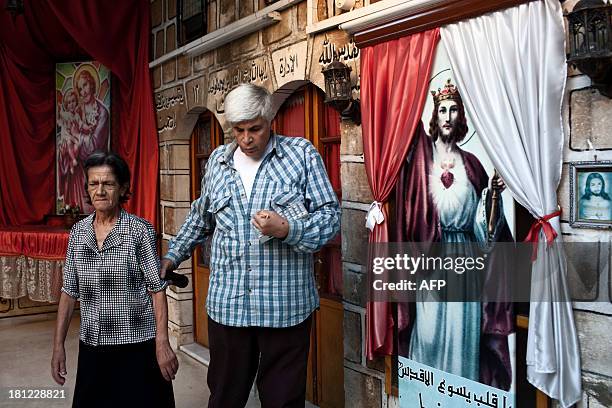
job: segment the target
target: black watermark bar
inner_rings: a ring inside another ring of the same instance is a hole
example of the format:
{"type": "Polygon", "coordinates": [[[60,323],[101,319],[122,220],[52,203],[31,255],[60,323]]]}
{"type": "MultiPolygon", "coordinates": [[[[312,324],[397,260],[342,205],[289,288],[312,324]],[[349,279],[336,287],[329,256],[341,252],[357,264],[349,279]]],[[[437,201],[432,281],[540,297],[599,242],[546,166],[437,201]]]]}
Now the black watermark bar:
{"type": "Polygon", "coordinates": [[[610,281],[605,289],[599,285],[603,273],[609,280],[610,266],[610,254],[602,254],[601,242],[553,242],[550,246],[543,242],[538,244],[501,242],[493,243],[464,242],[444,243],[406,243],[371,244],[369,248],[368,287],[369,301],[382,302],[519,302],[540,301],[544,302],[591,301],[609,300],[610,281]],[[607,296],[600,296],[605,291],[607,296]],[[535,254],[537,248],[537,261],[535,254]]]}

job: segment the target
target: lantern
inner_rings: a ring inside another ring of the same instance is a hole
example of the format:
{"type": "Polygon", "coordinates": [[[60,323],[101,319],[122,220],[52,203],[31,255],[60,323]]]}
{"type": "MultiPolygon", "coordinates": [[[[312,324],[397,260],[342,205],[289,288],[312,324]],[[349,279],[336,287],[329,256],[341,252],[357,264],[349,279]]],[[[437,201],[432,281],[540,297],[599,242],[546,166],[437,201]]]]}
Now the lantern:
{"type": "Polygon", "coordinates": [[[322,70],[324,76],[326,96],[324,102],[333,106],[336,110],[340,112],[342,119],[350,119],[358,125],[360,124],[360,115],[359,100],[353,100],[352,95],[352,90],[350,76],[351,68],[336,59],[335,59],[322,70]]]}
{"type": "Polygon", "coordinates": [[[603,3],[602,0],[581,0],[575,6],[572,12],[567,15],[568,21],[570,51],[568,62],[572,63],[582,72],[590,77],[595,88],[603,95],[612,98],[612,4],[603,3]]]}

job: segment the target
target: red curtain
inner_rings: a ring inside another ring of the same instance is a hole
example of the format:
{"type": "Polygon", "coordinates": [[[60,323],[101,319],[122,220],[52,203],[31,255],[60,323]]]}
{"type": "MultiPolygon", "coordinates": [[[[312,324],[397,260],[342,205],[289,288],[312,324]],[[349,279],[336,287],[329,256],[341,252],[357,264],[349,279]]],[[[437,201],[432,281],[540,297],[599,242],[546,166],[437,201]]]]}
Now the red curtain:
{"type": "MultiPolygon", "coordinates": [[[[362,125],[365,163],[368,180],[375,200],[384,204],[395,186],[402,164],[405,159],[416,126],[420,120],[425,99],[436,47],[439,40],[439,30],[435,29],[368,47],[362,49],[361,71],[362,125]]],[[[393,321],[390,304],[381,302],[369,302],[367,306],[367,338],[366,351],[369,359],[373,359],[375,354],[391,354],[393,350],[393,321]]],[[[388,242],[388,226],[386,221],[374,227],[369,238],[369,243],[388,242]]],[[[389,216],[383,204],[383,211],[385,219],[389,216]]]]}
{"type": "Polygon", "coordinates": [[[54,213],[55,193],[55,62],[66,62],[88,58],[99,61],[111,70],[115,78],[111,92],[115,93],[111,110],[114,124],[111,148],[126,160],[132,172],[132,197],[125,206],[127,210],[157,224],[158,181],[158,145],[148,64],[150,25],[150,0],[99,1],[76,2],[65,0],[43,0],[25,3],[25,14],[13,18],[5,9],[5,1],[0,0],[0,142],[2,146],[0,165],[0,225],[40,224],[45,214],[54,213]]]}

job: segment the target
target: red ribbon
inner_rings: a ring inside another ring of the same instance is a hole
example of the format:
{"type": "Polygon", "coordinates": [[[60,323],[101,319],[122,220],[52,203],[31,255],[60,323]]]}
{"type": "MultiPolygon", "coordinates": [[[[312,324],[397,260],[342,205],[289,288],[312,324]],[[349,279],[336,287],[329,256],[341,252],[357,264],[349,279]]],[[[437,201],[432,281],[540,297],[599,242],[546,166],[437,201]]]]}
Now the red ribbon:
{"type": "Polygon", "coordinates": [[[538,252],[539,234],[541,229],[543,228],[546,239],[548,246],[550,247],[557,236],[558,235],[555,230],[549,222],[549,220],[556,217],[561,215],[561,210],[558,210],[539,219],[532,225],[527,236],[523,242],[532,242],[533,245],[531,261],[534,262],[537,258],[538,252]]]}

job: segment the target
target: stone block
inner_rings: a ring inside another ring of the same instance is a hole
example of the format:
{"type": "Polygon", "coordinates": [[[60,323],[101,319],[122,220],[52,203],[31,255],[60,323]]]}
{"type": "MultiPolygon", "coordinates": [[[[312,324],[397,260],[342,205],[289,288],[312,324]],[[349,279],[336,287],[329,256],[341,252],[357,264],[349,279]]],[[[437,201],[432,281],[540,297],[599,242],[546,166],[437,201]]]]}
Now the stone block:
{"type": "Polygon", "coordinates": [[[367,276],[362,272],[355,272],[345,267],[343,270],[343,301],[364,307],[366,306],[367,298],[368,294],[367,289],[367,276]]]}
{"type": "Polygon", "coordinates": [[[169,339],[171,347],[176,351],[180,346],[193,343],[194,341],[193,327],[191,325],[187,328],[182,327],[177,329],[177,326],[169,326],[169,339]],[[189,329],[189,332],[185,332],[184,329],[189,329]]]}
{"type": "Polygon", "coordinates": [[[382,408],[382,383],[380,379],[358,372],[347,367],[345,367],[344,374],[345,402],[345,406],[350,407],[382,408]]]}
{"type": "Polygon", "coordinates": [[[281,20],[273,25],[263,30],[263,44],[266,45],[272,44],[281,40],[291,35],[292,31],[292,17],[291,8],[290,8],[280,12],[281,20]]]}
{"type": "Polygon", "coordinates": [[[597,91],[593,89],[583,89],[570,92],[570,109],[569,113],[570,131],[570,148],[576,150],[589,150],[588,141],[590,141],[595,149],[607,149],[612,148],[612,135],[609,130],[609,118],[612,111],[612,99],[603,96],[597,91]]]}
{"type": "Polygon", "coordinates": [[[154,0],[151,4],[151,27],[155,27],[161,24],[163,20],[163,0],[154,0]]]}
{"type": "Polygon", "coordinates": [[[177,15],[177,5],[176,0],[166,0],[167,2],[167,19],[169,20],[175,18],[177,15]]]}
{"type": "Polygon", "coordinates": [[[588,396],[588,408],[599,408],[612,407],[612,383],[612,379],[609,377],[605,377],[590,373],[583,373],[582,379],[583,389],[588,396]]]}
{"type": "Polygon", "coordinates": [[[600,244],[596,242],[571,242],[566,238],[564,245],[567,261],[567,279],[572,301],[593,301],[597,299],[598,295],[598,285],[600,270],[600,261],[599,257],[600,251],[600,244]]]}
{"type": "Polygon", "coordinates": [[[297,31],[300,32],[305,32],[307,24],[307,2],[302,2],[298,4],[297,9],[297,31]]]}
{"type": "Polygon", "coordinates": [[[155,59],[159,58],[164,55],[165,43],[164,34],[164,30],[162,29],[156,33],[155,36],[155,59]]]}
{"type": "Polygon", "coordinates": [[[161,87],[161,66],[157,65],[159,66],[154,67],[152,71],[152,77],[153,89],[157,89],[161,87]]]}
{"type": "Polygon", "coordinates": [[[587,371],[601,374],[612,378],[612,342],[605,340],[610,338],[610,328],[612,325],[612,317],[588,312],[575,311],[574,313],[577,332],[579,337],[581,353],[582,369],[587,371]]]}
{"type": "Polygon", "coordinates": [[[378,356],[380,357],[375,357],[375,359],[373,360],[366,359],[366,364],[367,368],[372,369],[378,371],[382,373],[385,373],[385,359],[386,358],[378,356]]]}
{"type": "Polygon", "coordinates": [[[164,84],[172,82],[176,79],[176,59],[172,59],[162,65],[162,79],[164,84]]]}
{"type": "Polygon", "coordinates": [[[240,39],[236,41],[232,42],[231,46],[232,54],[232,59],[238,59],[245,54],[253,51],[257,49],[259,44],[259,33],[255,32],[240,39]]]}
{"type": "Polygon", "coordinates": [[[170,201],[190,201],[190,180],[189,175],[160,175],[160,199],[170,201]]]}
{"type": "Polygon", "coordinates": [[[208,31],[206,32],[210,33],[216,30],[217,30],[217,2],[215,1],[210,1],[208,5],[208,31]]]}
{"type": "Polygon", "coordinates": [[[343,208],[342,213],[341,227],[342,231],[342,249],[343,261],[364,265],[367,263],[368,243],[369,234],[365,224],[365,218],[366,212],[364,211],[343,208]]]}
{"type": "Polygon", "coordinates": [[[199,72],[209,67],[213,64],[214,60],[214,51],[212,51],[207,53],[199,55],[193,58],[193,64],[194,72],[199,72]]]}
{"type": "Polygon", "coordinates": [[[244,1],[240,1],[239,18],[241,19],[250,15],[254,13],[254,0],[242,0],[244,1]]]}
{"type": "Polygon", "coordinates": [[[168,317],[169,321],[179,326],[189,326],[193,325],[193,300],[183,300],[179,301],[170,297],[167,297],[168,305],[168,317]]]}
{"type": "Polygon", "coordinates": [[[362,128],[356,125],[351,121],[341,121],[341,134],[340,155],[362,155],[363,151],[362,128]]]}
{"type": "Polygon", "coordinates": [[[341,167],[342,193],[343,200],[348,201],[352,201],[370,204],[374,199],[369,186],[364,163],[360,163],[342,162],[341,167]]]}
{"type": "Polygon", "coordinates": [[[235,21],[236,17],[235,0],[218,0],[219,4],[219,28],[225,27],[227,25],[235,21]]]}
{"type": "Polygon", "coordinates": [[[216,53],[216,64],[219,65],[224,65],[229,64],[232,60],[232,58],[231,47],[223,46],[225,47],[221,47],[217,48],[216,53]]]}
{"type": "Polygon", "coordinates": [[[178,69],[178,78],[181,79],[187,77],[191,74],[191,59],[189,56],[185,55],[180,55],[182,56],[179,56],[177,61],[178,69]]]}
{"type": "Polygon", "coordinates": [[[314,0],[317,2],[316,11],[316,21],[319,22],[324,20],[328,18],[328,15],[327,0],[314,0]]]}
{"type": "Polygon", "coordinates": [[[164,221],[163,232],[170,235],[177,235],[182,225],[186,218],[189,211],[189,208],[184,208],[164,207],[164,221]]]}
{"type": "Polygon", "coordinates": [[[176,30],[176,26],[177,25],[173,24],[166,28],[166,53],[168,53],[175,50],[176,49],[177,39],[176,30]]]}
{"type": "Polygon", "coordinates": [[[344,309],[343,331],[344,351],[344,358],[349,361],[359,364],[361,364],[362,358],[362,334],[361,315],[344,309]]]}
{"type": "Polygon", "coordinates": [[[569,165],[565,163],[562,166],[562,172],[560,181],[557,192],[558,201],[562,211],[561,220],[565,221],[569,221],[570,217],[570,206],[569,165]]]}
{"type": "Polygon", "coordinates": [[[168,144],[170,145],[161,144],[159,149],[160,165],[160,170],[189,170],[190,166],[189,145],[179,144],[168,144]]]}
{"type": "Polygon", "coordinates": [[[149,62],[153,61],[155,58],[155,36],[153,33],[150,35],[149,44],[149,62]]]}

